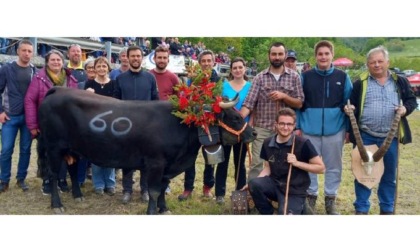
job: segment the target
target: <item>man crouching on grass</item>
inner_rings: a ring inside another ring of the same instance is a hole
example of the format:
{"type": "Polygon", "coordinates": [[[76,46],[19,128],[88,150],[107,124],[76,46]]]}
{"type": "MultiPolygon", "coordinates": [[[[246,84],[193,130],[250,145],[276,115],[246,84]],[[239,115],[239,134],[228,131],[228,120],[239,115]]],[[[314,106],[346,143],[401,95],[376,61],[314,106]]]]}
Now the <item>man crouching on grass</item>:
{"type": "Polygon", "coordinates": [[[249,188],[252,197],[256,208],[260,214],[269,215],[273,214],[274,210],[271,201],[278,201],[278,214],[283,214],[287,190],[288,194],[287,214],[299,215],[303,213],[306,196],[306,191],[310,184],[309,172],[320,174],[325,172],[325,166],[322,160],[309,140],[292,134],[295,127],[296,115],[292,109],[288,108],[279,110],[274,127],[276,134],[266,139],[263,144],[260,156],[264,161],[264,168],[257,178],[252,179],[244,189],[249,188]],[[292,165],[289,183],[288,184],[289,165],[292,165]]]}

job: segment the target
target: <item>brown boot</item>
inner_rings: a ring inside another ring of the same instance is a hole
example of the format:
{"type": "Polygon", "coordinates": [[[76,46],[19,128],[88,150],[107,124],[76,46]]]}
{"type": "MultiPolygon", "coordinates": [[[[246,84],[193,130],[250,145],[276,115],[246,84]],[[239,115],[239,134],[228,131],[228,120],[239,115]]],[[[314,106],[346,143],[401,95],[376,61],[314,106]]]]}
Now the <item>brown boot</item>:
{"type": "Polygon", "coordinates": [[[314,215],[315,213],[317,197],[316,195],[307,195],[305,202],[303,213],[305,215],[314,215]]]}
{"type": "Polygon", "coordinates": [[[336,202],[336,197],[334,196],[325,196],[325,205],[326,213],[329,215],[339,215],[339,214],[336,209],[336,205],[335,200],[336,202]]]}

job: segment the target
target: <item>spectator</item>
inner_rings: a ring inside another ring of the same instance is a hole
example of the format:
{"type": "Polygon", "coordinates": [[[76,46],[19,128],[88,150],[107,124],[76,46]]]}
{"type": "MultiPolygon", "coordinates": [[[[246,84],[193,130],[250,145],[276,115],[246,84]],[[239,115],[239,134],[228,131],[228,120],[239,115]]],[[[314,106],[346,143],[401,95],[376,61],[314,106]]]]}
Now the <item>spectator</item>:
{"type": "Polygon", "coordinates": [[[252,162],[248,177],[249,180],[258,176],[263,168],[263,162],[260,157],[261,146],[264,140],[274,134],[273,123],[276,119],[277,112],[283,107],[299,108],[302,106],[304,98],[300,77],[297,73],[284,66],[285,58],[286,60],[287,51],[283,43],[279,42],[275,42],[269,47],[268,56],[270,63],[270,67],[260,72],[253,80],[251,88],[246,98],[240,111],[244,118],[253,112],[253,122],[254,128],[257,132],[257,138],[252,145],[252,162]]]}
{"type": "Polygon", "coordinates": [[[295,112],[289,108],[283,108],[278,113],[274,126],[276,134],[266,139],[263,144],[261,152],[261,158],[264,159],[264,168],[257,178],[251,179],[249,183],[249,189],[256,207],[260,214],[272,215],[274,211],[271,201],[278,201],[278,214],[285,214],[299,215],[303,213],[304,204],[306,196],[306,191],[310,183],[309,172],[316,173],[324,173],[325,167],[321,158],[309,140],[292,134],[295,126],[296,118],[295,112]],[[288,199],[286,213],[284,211],[285,202],[286,196],[288,199]],[[290,164],[293,167],[289,168],[290,164]]]}
{"type": "MultiPolygon", "coordinates": [[[[74,77],[69,69],[64,68],[64,56],[60,51],[53,49],[46,54],[45,59],[45,65],[32,79],[25,97],[25,114],[26,124],[33,138],[37,137],[40,133],[38,122],[38,110],[48,90],[55,86],[59,86],[71,88],[78,88],[77,80],[74,77]]],[[[66,179],[67,167],[64,167],[59,171],[58,186],[62,192],[68,192],[69,190],[66,179]]],[[[42,187],[42,191],[44,195],[51,194],[51,186],[49,174],[42,174],[43,182],[42,187]]],[[[72,174],[77,168],[77,166],[70,168],[72,174]]],[[[46,134],[44,131],[42,134],[46,134]]]]}
{"type": "MultiPolygon", "coordinates": [[[[232,146],[228,145],[223,145],[225,160],[217,165],[215,180],[215,185],[216,203],[220,204],[224,204],[224,197],[226,193],[226,182],[228,170],[230,154],[233,147],[234,164],[235,170],[234,177],[238,179],[236,186],[236,190],[239,190],[245,186],[246,182],[246,169],[245,165],[246,151],[246,143],[240,142],[232,146]]],[[[232,99],[239,94],[239,101],[235,106],[239,111],[251,87],[251,82],[248,81],[248,78],[245,74],[246,69],[245,60],[237,56],[230,65],[229,81],[226,80],[223,84],[223,89],[222,96],[232,99]]],[[[245,117],[245,121],[249,122],[249,117],[245,117]]]]}
{"type": "MultiPolygon", "coordinates": [[[[141,65],[143,56],[141,48],[137,46],[131,46],[126,50],[130,68],[129,70],[119,75],[116,80],[113,97],[118,99],[125,100],[142,100],[146,101],[155,100],[159,100],[158,90],[155,77],[147,71],[142,70],[141,65]]],[[[123,169],[123,195],[122,202],[126,204],[131,201],[133,178],[134,169],[123,169]]],[[[147,169],[144,167],[140,167],[141,173],[140,181],[141,197],[142,201],[148,201],[149,199],[147,180],[147,169]]],[[[142,160],[142,157],[137,157],[142,160]]]]}
{"type": "MultiPolygon", "coordinates": [[[[94,69],[96,73],[96,77],[93,79],[87,81],[85,87],[86,90],[100,95],[112,97],[113,96],[114,82],[109,78],[109,74],[111,67],[108,61],[105,57],[100,57],[94,60],[94,69]]],[[[92,163],[92,180],[95,192],[98,195],[103,195],[104,192],[111,196],[115,195],[115,169],[108,167],[101,167],[92,163]]]]}
{"type": "MultiPolygon", "coordinates": [[[[204,50],[198,57],[198,62],[203,70],[207,70],[211,69],[210,82],[217,82],[221,79],[217,75],[216,71],[213,68],[212,70],[215,60],[213,52],[209,50],[204,50]]],[[[181,201],[185,200],[191,197],[192,192],[194,188],[195,174],[196,176],[195,166],[185,168],[184,190],[182,194],[177,197],[181,201]]],[[[213,196],[210,189],[214,186],[214,168],[210,165],[205,165],[203,178],[204,182],[203,189],[203,196],[206,198],[212,198],[213,196]]]]}
{"type": "MultiPolygon", "coordinates": [[[[307,138],[311,141],[322,158],[326,167],[324,182],[325,209],[327,214],[332,215],[338,214],[336,207],[336,199],[341,181],[342,169],[342,159],[343,147],[346,136],[348,121],[342,109],[351,95],[352,84],[348,75],[344,72],[333,67],[332,61],[334,56],[334,47],[331,42],[322,40],[318,42],[315,46],[314,52],[317,63],[315,68],[303,73],[302,74],[302,84],[305,97],[305,101],[302,108],[298,113],[298,117],[297,134],[307,138]]],[[[311,184],[308,190],[308,205],[313,212],[318,196],[318,175],[310,173],[311,184]]]]}
{"type": "MultiPolygon", "coordinates": [[[[379,46],[370,50],[367,55],[367,61],[368,73],[362,73],[354,83],[354,87],[351,96],[351,104],[356,107],[355,115],[360,131],[361,137],[364,145],[382,145],[390,129],[395,114],[398,109],[402,114],[397,137],[393,138],[390,146],[383,158],[384,168],[384,173],[381,178],[377,192],[379,201],[380,215],[389,215],[394,213],[395,207],[396,185],[399,154],[398,145],[398,141],[403,144],[412,143],[411,134],[408,123],[407,118],[416,108],[418,104],[408,81],[405,77],[394,73],[389,70],[389,53],[383,46],[379,46]]],[[[368,214],[371,205],[369,200],[372,190],[354,180],[356,200],[354,202],[355,212],[358,215],[368,214]]],[[[354,136],[350,138],[355,145],[354,136]]]]}
{"type": "Polygon", "coordinates": [[[5,64],[0,70],[0,123],[2,123],[1,136],[0,173],[0,193],[8,190],[11,175],[12,163],[12,157],[18,132],[20,135],[20,143],[19,160],[17,166],[16,178],[18,187],[27,192],[29,188],[25,182],[31,154],[31,142],[32,144],[31,134],[26,125],[25,121],[24,98],[26,94],[33,75],[38,71],[30,62],[33,55],[33,44],[28,40],[21,40],[17,50],[18,57],[17,61],[5,64]]]}

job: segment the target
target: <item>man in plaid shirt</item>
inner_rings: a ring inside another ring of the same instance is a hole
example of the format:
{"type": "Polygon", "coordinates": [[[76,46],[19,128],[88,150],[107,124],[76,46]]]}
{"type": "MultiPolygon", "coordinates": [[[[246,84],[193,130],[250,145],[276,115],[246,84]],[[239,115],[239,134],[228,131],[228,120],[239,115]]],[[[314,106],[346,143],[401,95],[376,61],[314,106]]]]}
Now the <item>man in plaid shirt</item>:
{"type": "Polygon", "coordinates": [[[268,54],[270,64],[269,68],[262,71],[253,79],[251,88],[244,102],[240,112],[244,118],[251,113],[251,120],[250,122],[258,134],[257,138],[252,144],[252,161],[248,177],[248,181],[253,178],[257,177],[263,168],[263,160],[259,157],[264,139],[274,135],[274,126],[273,124],[276,120],[276,114],[281,108],[288,107],[295,109],[301,108],[304,100],[304,95],[299,74],[295,71],[283,65],[287,55],[287,50],[282,42],[275,42],[270,47],[268,54]]]}

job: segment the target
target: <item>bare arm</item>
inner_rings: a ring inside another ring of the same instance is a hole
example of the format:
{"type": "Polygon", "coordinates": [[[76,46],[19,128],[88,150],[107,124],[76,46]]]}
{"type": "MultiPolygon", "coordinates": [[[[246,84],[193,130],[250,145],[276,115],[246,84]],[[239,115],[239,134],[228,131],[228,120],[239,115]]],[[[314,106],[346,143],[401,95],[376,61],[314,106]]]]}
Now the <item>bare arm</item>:
{"type": "Polygon", "coordinates": [[[309,172],[317,174],[321,174],[325,172],[325,166],[320,156],[316,156],[310,159],[308,163],[302,162],[297,160],[295,155],[290,153],[288,153],[287,160],[289,164],[290,162],[293,166],[309,172]]]}
{"type": "Polygon", "coordinates": [[[258,177],[262,177],[269,176],[271,173],[270,167],[268,161],[264,161],[263,164],[264,168],[263,169],[258,176],[258,177]]]}

